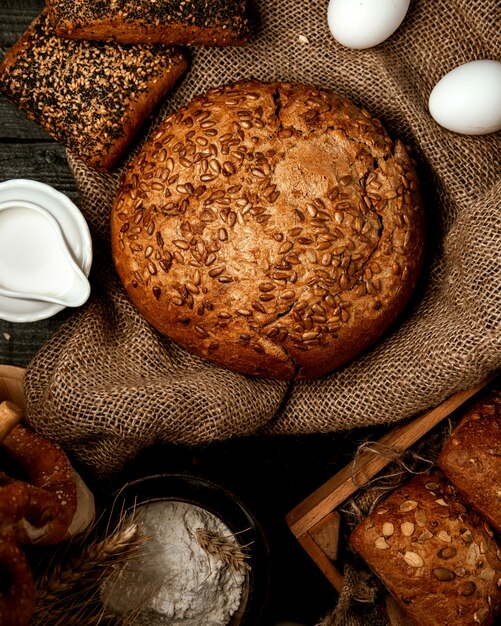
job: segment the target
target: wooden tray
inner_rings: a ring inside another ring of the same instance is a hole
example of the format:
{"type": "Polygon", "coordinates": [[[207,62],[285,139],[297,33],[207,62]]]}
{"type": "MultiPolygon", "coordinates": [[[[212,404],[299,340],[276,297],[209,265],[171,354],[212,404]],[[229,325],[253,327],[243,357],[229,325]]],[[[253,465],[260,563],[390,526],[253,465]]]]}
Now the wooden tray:
{"type": "MultiPolygon", "coordinates": [[[[337,565],[341,518],[336,509],[392,461],[389,455],[382,456],[373,451],[363,451],[355,462],[345,467],[300,503],[285,516],[287,524],[300,543],[337,591],[341,591],[343,584],[343,578],[337,565]]],[[[382,437],[378,442],[382,449],[390,450],[398,454],[402,453],[415,443],[435,426],[483,388],[490,381],[485,381],[476,387],[457,393],[446,400],[437,407],[424,413],[411,421],[398,426],[382,437]]],[[[410,623],[393,600],[388,597],[387,610],[391,624],[402,626],[410,623]]]]}
{"type": "Polygon", "coordinates": [[[25,408],[24,389],[23,381],[25,370],[24,368],[12,366],[2,365],[0,368],[0,402],[8,400],[13,402],[23,409],[25,408]]]}

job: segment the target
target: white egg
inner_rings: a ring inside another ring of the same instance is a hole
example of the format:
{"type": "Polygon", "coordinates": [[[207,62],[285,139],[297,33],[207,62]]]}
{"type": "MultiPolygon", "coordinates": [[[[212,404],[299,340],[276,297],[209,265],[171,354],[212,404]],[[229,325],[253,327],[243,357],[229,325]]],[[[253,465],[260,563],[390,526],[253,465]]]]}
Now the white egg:
{"type": "Polygon", "coordinates": [[[434,120],[447,129],[457,133],[472,135],[482,135],[501,130],[501,62],[492,60],[477,60],[459,66],[444,76],[434,87],[429,98],[429,110],[434,120]]]}
{"type": "Polygon", "coordinates": [[[330,0],[328,8],[328,23],[331,33],[338,42],[346,47],[354,49],[366,49],[377,45],[389,37],[401,24],[408,10],[410,0],[330,0]]]}

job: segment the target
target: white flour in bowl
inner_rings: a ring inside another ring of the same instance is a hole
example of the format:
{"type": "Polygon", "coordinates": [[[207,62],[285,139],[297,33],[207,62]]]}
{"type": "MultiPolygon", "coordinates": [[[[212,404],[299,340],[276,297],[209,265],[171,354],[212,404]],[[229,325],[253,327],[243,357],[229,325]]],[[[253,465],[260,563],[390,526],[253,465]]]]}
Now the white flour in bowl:
{"type": "Polygon", "coordinates": [[[119,567],[102,584],[101,597],[107,611],[136,624],[152,626],[176,625],[189,626],[226,626],[239,607],[246,575],[244,571],[234,569],[200,547],[195,535],[197,529],[204,529],[210,533],[227,538],[233,543],[238,544],[230,529],[217,517],[200,507],[179,501],[159,501],[140,506],[134,515],[134,520],[143,525],[149,539],[139,550],[138,555],[119,567]]]}

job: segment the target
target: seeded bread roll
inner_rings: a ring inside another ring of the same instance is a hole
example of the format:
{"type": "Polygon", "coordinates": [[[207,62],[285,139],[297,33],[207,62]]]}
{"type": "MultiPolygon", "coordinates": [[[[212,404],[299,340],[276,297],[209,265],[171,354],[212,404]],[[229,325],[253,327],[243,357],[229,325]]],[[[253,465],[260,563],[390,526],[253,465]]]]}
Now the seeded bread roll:
{"type": "Polygon", "coordinates": [[[495,394],[489,399],[482,399],[471,407],[446,443],[438,459],[438,465],[463,496],[501,534],[501,397],[495,394]]]}
{"type": "Polygon", "coordinates": [[[55,35],[45,11],[33,23],[20,40],[8,51],[0,65],[0,88],[8,98],[70,151],[90,165],[102,169],[110,169],[124,152],[147,117],[186,69],[187,63],[182,53],[170,47],[150,46],[128,46],[62,39],[55,35]]]}
{"type": "Polygon", "coordinates": [[[124,43],[156,43],[172,45],[201,45],[214,46],[243,45],[248,41],[250,34],[250,23],[248,15],[247,0],[155,0],[127,0],[119,2],[115,0],[47,0],[50,15],[58,35],[78,39],[113,41],[124,43]]]}
{"type": "Polygon", "coordinates": [[[475,512],[469,511],[459,498],[454,487],[437,471],[427,475],[419,475],[385,499],[353,532],[350,539],[351,544],[379,577],[417,626],[462,626],[482,624],[486,626],[494,624],[500,608],[501,596],[501,553],[493,532],[475,512]]]}
{"type": "Polygon", "coordinates": [[[412,293],[421,263],[423,244],[422,212],[415,169],[401,142],[393,142],[376,119],[336,94],[302,85],[248,81],[211,90],[166,119],[125,173],[111,215],[113,253],[116,267],[132,301],[152,325],[196,354],[241,373],[285,379],[318,377],[348,361],[372,344],[394,321],[412,293]]]}

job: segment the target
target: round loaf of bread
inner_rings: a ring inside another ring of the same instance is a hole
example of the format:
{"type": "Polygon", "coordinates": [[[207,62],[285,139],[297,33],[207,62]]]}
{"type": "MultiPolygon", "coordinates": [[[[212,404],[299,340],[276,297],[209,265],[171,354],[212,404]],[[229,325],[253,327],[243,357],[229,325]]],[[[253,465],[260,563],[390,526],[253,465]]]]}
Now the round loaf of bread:
{"type": "Polygon", "coordinates": [[[111,216],[112,250],[117,271],[134,305],[154,327],[194,353],[240,373],[284,379],[318,377],[348,362],[375,342],[401,312],[415,285],[423,255],[423,215],[414,166],[401,142],[391,140],[379,121],[346,99],[328,91],[297,84],[246,81],[210,90],[164,120],[123,175],[111,216]]]}

